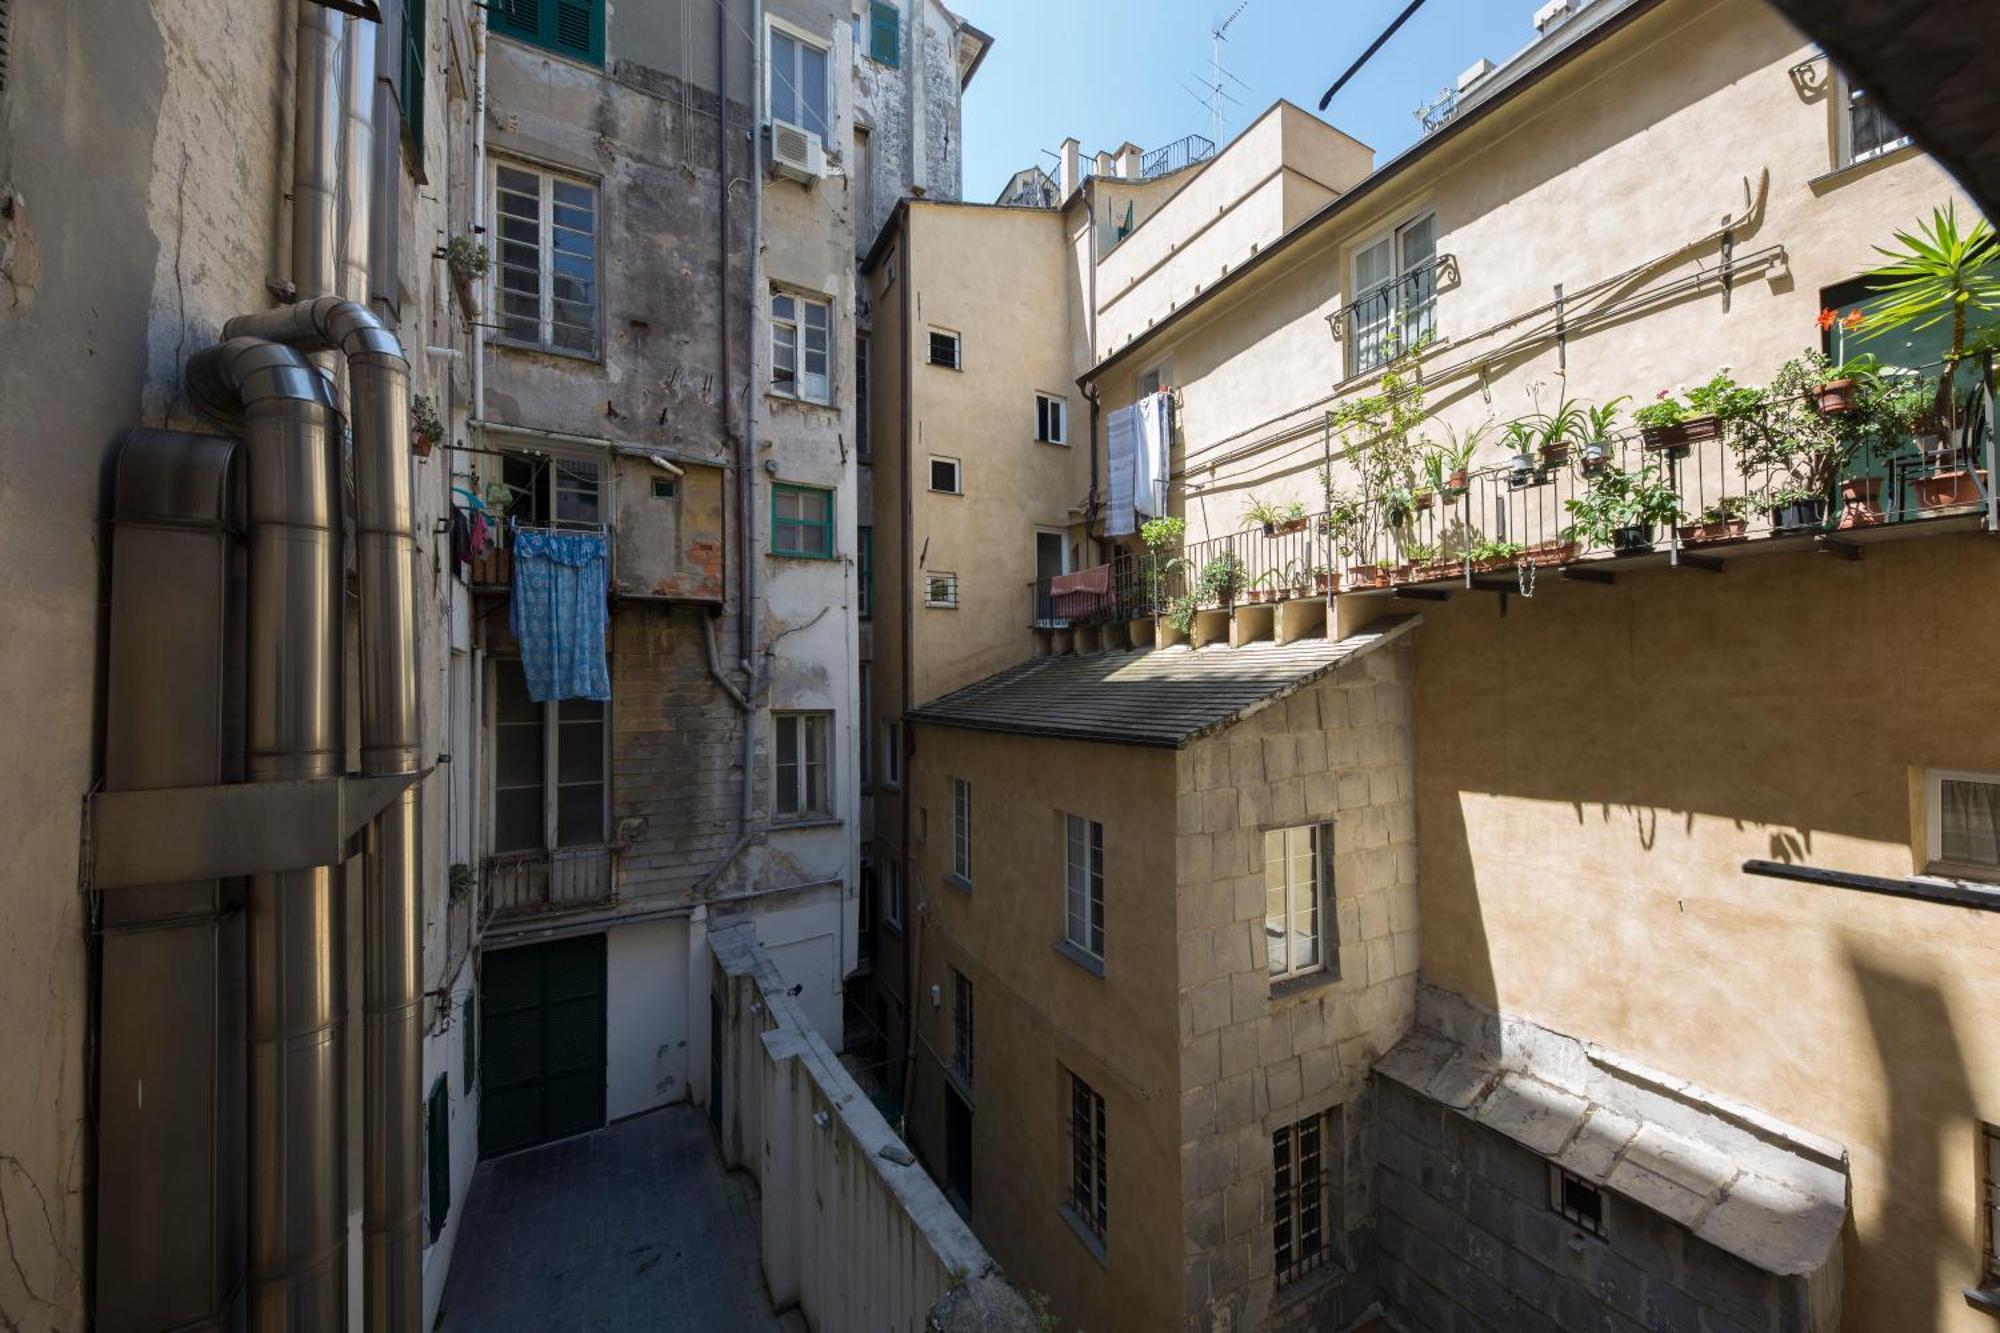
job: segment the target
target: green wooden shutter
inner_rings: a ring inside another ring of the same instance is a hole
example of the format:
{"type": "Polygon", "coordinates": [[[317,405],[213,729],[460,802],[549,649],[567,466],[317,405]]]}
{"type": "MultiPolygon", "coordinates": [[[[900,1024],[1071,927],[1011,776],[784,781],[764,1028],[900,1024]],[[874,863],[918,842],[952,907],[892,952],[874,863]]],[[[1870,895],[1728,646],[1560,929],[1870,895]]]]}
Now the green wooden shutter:
{"type": "Polygon", "coordinates": [[[404,0],[401,86],[403,114],[406,128],[420,160],[422,156],[424,115],[424,92],[426,65],[424,36],[426,27],[425,0],[404,0]]]}
{"type": "Polygon", "coordinates": [[[449,1101],[445,1077],[441,1074],[433,1084],[426,1102],[426,1136],[429,1195],[427,1202],[427,1223],[429,1240],[434,1242],[443,1230],[450,1206],[451,1181],[448,1126],[449,1122],[449,1101]]]}
{"type": "Polygon", "coordinates": [[[870,55],[874,60],[893,67],[899,65],[900,45],[900,12],[896,4],[873,0],[870,9],[870,55]]]}
{"type": "Polygon", "coordinates": [[[540,42],[542,14],[546,0],[488,0],[489,27],[495,32],[532,42],[540,42]]]}
{"type": "Polygon", "coordinates": [[[604,0],[489,0],[489,24],[494,32],[529,42],[566,56],[593,64],[602,64],[604,54],[605,22],[604,0]]]}

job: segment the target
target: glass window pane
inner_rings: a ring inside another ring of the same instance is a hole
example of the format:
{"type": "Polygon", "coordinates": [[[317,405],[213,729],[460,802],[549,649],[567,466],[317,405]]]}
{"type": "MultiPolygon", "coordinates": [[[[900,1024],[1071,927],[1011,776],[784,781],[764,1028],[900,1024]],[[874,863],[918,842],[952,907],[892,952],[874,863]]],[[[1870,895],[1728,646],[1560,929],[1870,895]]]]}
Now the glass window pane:
{"type": "Polygon", "coordinates": [[[495,663],[494,677],[495,681],[496,719],[501,722],[533,722],[539,725],[541,718],[541,705],[533,701],[528,694],[523,669],[517,659],[498,659],[495,663]]]}
{"type": "Polygon", "coordinates": [[[800,45],[800,83],[799,94],[803,112],[803,127],[825,138],[828,131],[827,54],[818,48],[800,45]]]}
{"type": "Polygon", "coordinates": [[[604,729],[601,721],[567,721],[559,725],[558,782],[602,781],[604,764],[604,729]]]}
{"type": "MultiPolygon", "coordinates": [[[[773,297],[772,307],[774,320],[790,322],[795,321],[795,303],[794,298],[788,295],[778,294],[773,297]]],[[[791,334],[792,330],[786,330],[787,334],[791,334]]]]}
{"type": "Polygon", "coordinates": [[[828,497],[825,492],[815,491],[801,492],[799,499],[801,517],[814,522],[826,522],[828,517],[827,513],[828,497]]]}
{"type": "Polygon", "coordinates": [[[495,810],[494,847],[496,853],[527,851],[543,847],[543,808],[541,787],[537,785],[533,788],[495,791],[495,810]]]}
{"type": "Polygon", "coordinates": [[[775,120],[792,124],[799,124],[799,109],[796,88],[799,44],[791,37],[774,29],[770,35],[770,59],[769,92],[771,114],[775,120]]]}
{"type": "Polygon", "coordinates": [[[558,788],[557,831],[557,846],[562,847],[589,846],[604,843],[603,784],[589,783],[558,788]]]}
{"type": "Polygon", "coordinates": [[[1435,257],[1436,230],[1435,215],[1428,215],[1406,225],[1399,231],[1401,272],[1407,272],[1421,264],[1427,263],[1435,257]]]}
{"type": "Polygon", "coordinates": [[[538,721],[530,724],[514,723],[501,724],[495,728],[495,786],[513,788],[527,786],[541,787],[544,773],[543,738],[541,725],[538,721]]]}
{"type": "Polygon", "coordinates": [[[1358,253],[1355,258],[1355,284],[1357,297],[1371,288],[1389,280],[1392,275],[1393,249],[1390,238],[1385,238],[1358,253]]]}

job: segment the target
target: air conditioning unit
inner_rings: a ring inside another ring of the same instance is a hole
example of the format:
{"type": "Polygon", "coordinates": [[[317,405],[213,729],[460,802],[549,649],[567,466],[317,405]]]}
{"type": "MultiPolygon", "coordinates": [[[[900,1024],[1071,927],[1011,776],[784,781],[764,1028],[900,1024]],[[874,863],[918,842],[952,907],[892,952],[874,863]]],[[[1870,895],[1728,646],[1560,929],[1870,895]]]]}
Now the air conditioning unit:
{"type": "Polygon", "coordinates": [[[767,125],[767,165],[771,175],[787,177],[807,185],[813,184],[828,174],[824,146],[819,135],[788,123],[773,121],[767,125]]]}

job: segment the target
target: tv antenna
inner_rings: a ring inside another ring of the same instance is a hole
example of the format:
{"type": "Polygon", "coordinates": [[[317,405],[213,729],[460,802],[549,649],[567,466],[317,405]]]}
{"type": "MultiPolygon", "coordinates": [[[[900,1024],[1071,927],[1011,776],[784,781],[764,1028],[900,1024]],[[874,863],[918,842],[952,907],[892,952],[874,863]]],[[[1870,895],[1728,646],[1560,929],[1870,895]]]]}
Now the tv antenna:
{"type": "Polygon", "coordinates": [[[1222,103],[1226,100],[1232,102],[1238,101],[1226,92],[1225,77],[1248,90],[1248,85],[1221,66],[1220,53],[1228,29],[1247,7],[1251,0],[1240,0],[1233,9],[1211,28],[1211,77],[1207,86],[1211,126],[1210,141],[1215,144],[1221,144],[1222,103]]]}

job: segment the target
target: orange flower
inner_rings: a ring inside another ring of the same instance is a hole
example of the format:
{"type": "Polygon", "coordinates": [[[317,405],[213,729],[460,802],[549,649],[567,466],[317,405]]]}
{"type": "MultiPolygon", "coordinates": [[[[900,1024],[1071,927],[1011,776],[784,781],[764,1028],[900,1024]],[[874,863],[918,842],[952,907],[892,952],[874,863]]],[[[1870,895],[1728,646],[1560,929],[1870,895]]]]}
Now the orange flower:
{"type": "Polygon", "coordinates": [[[1851,330],[1860,328],[1865,322],[1866,317],[1858,308],[1849,312],[1841,321],[1844,328],[1851,330]]]}
{"type": "Polygon", "coordinates": [[[1830,308],[1821,308],[1817,318],[1817,325],[1822,331],[1831,329],[1838,319],[1837,312],[1830,308]]]}

